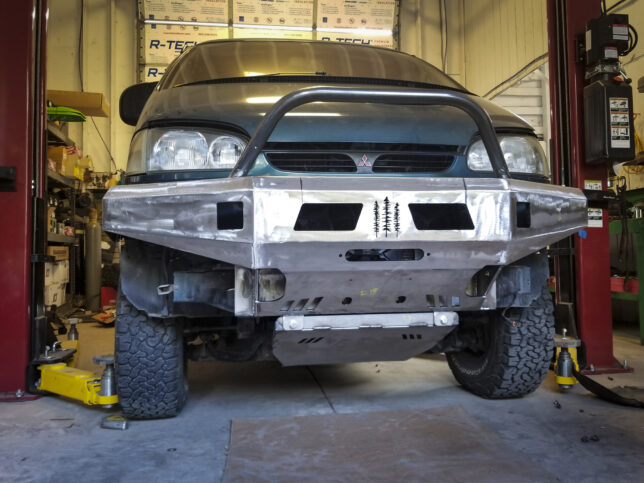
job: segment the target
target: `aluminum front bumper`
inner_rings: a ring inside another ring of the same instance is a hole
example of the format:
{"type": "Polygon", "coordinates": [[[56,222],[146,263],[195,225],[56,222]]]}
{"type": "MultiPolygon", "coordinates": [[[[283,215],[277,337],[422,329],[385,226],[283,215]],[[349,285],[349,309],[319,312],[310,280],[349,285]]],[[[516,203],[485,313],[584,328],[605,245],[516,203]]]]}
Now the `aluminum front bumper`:
{"type": "Polygon", "coordinates": [[[454,178],[244,177],[112,187],[104,199],[103,226],[106,231],[222,261],[254,271],[260,269],[279,269],[286,277],[285,295],[274,302],[257,302],[257,292],[243,295],[236,288],[236,315],[258,315],[420,312],[439,310],[477,310],[496,307],[493,286],[484,296],[470,297],[465,291],[473,275],[483,267],[507,265],[574,233],[587,224],[586,199],[580,190],[518,180],[454,178]],[[362,205],[355,229],[342,231],[310,231],[293,229],[303,204],[351,203],[362,205]],[[419,229],[412,218],[409,204],[465,204],[473,223],[469,229],[419,229]],[[346,255],[350,250],[412,249],[422,253],[421,259],[405,261],[348,261],[346,255]],[[233,222],[232,228],[219,216],[232,206],[242,207],[243,219],[233,222]],[[529,227],[517,227],[517,205],[529,206],[529,227]],[[389,231],[385,230],[385,203],[389,206],[389,231]]]}

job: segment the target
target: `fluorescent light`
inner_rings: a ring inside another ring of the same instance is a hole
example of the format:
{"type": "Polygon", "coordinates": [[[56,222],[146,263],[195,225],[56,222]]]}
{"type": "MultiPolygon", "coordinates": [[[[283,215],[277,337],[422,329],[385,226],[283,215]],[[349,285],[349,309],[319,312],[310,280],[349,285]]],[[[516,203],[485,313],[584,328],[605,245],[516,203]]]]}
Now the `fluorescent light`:
{"type": "Polygon", "coordinates": [[[313,30],[312,27],[298,27],[292,26],[270,25],[260,25],[238,24],[233,24],[233,28],[262,29],[282,30],[297,31],[305,31],[309,32],[313,30]]]}
{"type": "MultiPolygon", "coordinates": [[[[246,99],[246,102],[252,104],[272,104],[276,102],[280,99],[281,99],[281,96],[272,96],[268,97],[250,97],[246,99]]],[[[245,73],[246,76],[249,76],[249,73],[245,73]]],[[[254,74],[257,75],[264,75],[262,74],[254,74]]]]}
{"type": "MultiPolygon", "coordinates": [[[[341,113],[333,112],[328,113],[320,112],[289,112],[285,114],[285,117],[341,117],[342,115],[341,113]]],[[[260,113],[263,117],[266,113],[260,113]]]]}
{"type": "Polygon", "coordinates": [[[143,23],[149,24],[172,25],[196,26],[219,27],[228,27],[228,23],[204,22],[185,21],[171,20],[163,20],[149,19],[145,19],[143,23]]]}
{"type": "Polygon", "coordinates": [[[363,35],[386,36],[391,36],[393,32],[390,30],[368,29],[339,28],[325,28],[321,27],[316,29],[318,32],[339,33],[349,34],[354,35],[363,35]]]}

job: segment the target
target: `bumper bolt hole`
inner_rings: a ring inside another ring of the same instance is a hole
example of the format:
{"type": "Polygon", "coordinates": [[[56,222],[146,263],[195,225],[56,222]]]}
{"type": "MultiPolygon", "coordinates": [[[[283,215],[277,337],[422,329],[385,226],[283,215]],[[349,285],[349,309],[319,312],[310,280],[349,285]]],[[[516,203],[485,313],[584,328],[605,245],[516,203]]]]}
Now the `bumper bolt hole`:
{"type": "Polygon", "coordinates": [[[347,305],[352,303],[352,298],[348,297],[344,297],[341,302],[343,305],[347,305]]]}
{"type": "Polygon", "coordinates": [[[398,296],[396,299],[396,303],[399,304],[401,304],[405,302],[406,301],[406,297],[404,296],[398,296]]]}

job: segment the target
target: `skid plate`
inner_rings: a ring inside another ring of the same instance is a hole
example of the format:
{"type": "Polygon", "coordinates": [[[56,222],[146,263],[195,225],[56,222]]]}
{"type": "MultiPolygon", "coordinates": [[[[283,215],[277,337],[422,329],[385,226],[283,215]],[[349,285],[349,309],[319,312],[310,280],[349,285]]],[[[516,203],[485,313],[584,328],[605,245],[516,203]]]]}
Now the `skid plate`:
{"type": "Polygon", "coordinates": [[[273,341],[273,353],[283,366],[330,364],[377,361],[403,361],[428,351],[458,325],[458,315],[453,312],[402,314],[374,314],[330,316],[286,316],[278,318],[273,341]]]}

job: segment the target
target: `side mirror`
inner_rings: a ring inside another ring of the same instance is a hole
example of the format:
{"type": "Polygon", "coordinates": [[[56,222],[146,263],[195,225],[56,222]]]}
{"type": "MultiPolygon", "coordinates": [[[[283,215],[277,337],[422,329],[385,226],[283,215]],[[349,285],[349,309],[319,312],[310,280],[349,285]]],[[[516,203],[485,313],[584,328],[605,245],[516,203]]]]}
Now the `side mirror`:
{"type": "Polygon", "coordinates": [[[129,87],[124,90],[120,97],[119,106],[119,110],[120,116],[123,122],[134,127],[136,125],[145,104],[155,88],[158,82],[145,82],[147,83],[136,84],[129,87]]]}

